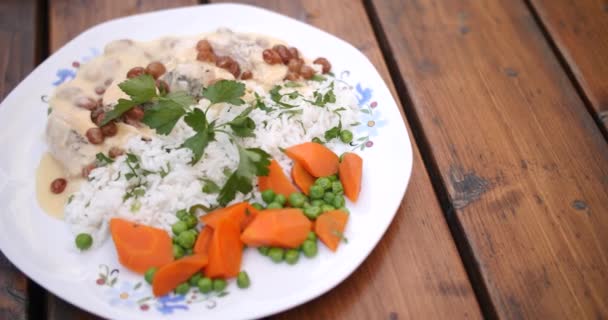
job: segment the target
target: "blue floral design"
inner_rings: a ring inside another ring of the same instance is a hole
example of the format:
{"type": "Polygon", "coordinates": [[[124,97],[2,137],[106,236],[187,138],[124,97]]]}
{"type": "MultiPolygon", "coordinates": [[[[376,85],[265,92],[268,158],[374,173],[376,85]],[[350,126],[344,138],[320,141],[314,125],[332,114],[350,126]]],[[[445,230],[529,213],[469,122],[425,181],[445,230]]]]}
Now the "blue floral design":
{"type": "Polygon", "coordinates": [[[57,70],[56,75],[58,79],[52,83],[55,87],[65,82],[75,78],[76,75],[76,71],[71,69],[61,69],[57,70]]]}
{"type": "Polygon", "coordinates": [[[188,310],[188,306],[184,303],[179,302],[184,302],[186,295],[173,295],[169,294],[161,297],[156,300],[157,302],[156,306],[157,310],[163,314],[172,314],[176,310],[188,310]]]}
{"type": "Polygon", "coordinates": [[[78,62],[76,61],[72,63],[73,68],[64,68],[57,70],[56,75],[57,79],[51,85],[57,86],[67,81],[74,79],[76,75],[76,70],[79,66],[82,61],[82,63],[89,61],[100,54],[100,50],[96,48],[89,48],[89,55],[86,55],[80,58],[81,62],[78,62]]]}
{"type": "Polygon", "coordinates": [[[371,99],[372,95],[372,89],[370,88],[363,88],[360,83],[357,83],[356,87],[358,104],[359,106],[363,106],[371,99]]]}
{"type": "Polygon", "coordinates": [[[370,109],[362,109],[361,124],[355,130],[360,134],[365,133],[370,137],[374,137],[378,136],[378,129],[384,127],[388,122],[381,117],[381,112],[378,110],[374,110],[370,109]]]}

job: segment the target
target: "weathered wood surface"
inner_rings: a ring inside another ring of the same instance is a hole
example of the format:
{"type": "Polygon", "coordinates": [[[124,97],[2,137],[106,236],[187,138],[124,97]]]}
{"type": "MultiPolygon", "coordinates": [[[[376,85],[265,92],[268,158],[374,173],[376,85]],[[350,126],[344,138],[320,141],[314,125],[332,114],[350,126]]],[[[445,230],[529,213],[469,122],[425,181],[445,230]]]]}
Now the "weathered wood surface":
{"type": "MultiPolygon", "coordinates": [[[[38,23],[38,3],[34,0],[5,0],[0,2],[0,76],[0,101],[39,63],[38,23]]],[[[29,299],[27,295],[28,287],[32,287],[28,283],[28,279],[8,261],[4,255],[0,252],[0,319],[27,319],[29,314],[28,307],[29,299]]]]}
{"type": "Polygon", "coordinates": [[[606,319],[608,315],[608,149],[605,141],[524,3],[517,1],[395,1],[377,1],[371,3],[386,40],[385,45],[395,61],[394,66],[401,79],[397,81],[399,92],[408,91],[412,102],[405,111],[416,120],[415,130],[424,137],[423,152],[436,172],[453,211],[449,213],[449,222],[462,232],[472,258],[468,265],[476,270],[476,283],[493,303],[483,307],[487,314],[509,319],[539,318],[544,319],[606,319]]]}
{"type": "Polygon", "coordinates": [[[585,96],[587,97],[595,117],[602,123],[604,131],[608,130],[608,75],[608,25],[608,2],[601,0],[529,0],[559,50],[576,78],[585,96]]]}
{"type": "MultiPolygon", "coordinates": [[[[445,221],[417,147],[414,145],[414,169],[407,193],[391,226],[377,247],[363,264],[347,280],[331,291],[311,302],[279,315],[279,319],[430,319],[453,318],[481,318],[479,308],[445,221]]],[[[360,1],[343,0],[335,1],[311,0],[287,1],[261,1],[253,0],[243,2],[267,8],[313,25],[344,39],[358,48],[372,61],[390,87],[395,99],[399,101],[364,7],[360,1]]]]}

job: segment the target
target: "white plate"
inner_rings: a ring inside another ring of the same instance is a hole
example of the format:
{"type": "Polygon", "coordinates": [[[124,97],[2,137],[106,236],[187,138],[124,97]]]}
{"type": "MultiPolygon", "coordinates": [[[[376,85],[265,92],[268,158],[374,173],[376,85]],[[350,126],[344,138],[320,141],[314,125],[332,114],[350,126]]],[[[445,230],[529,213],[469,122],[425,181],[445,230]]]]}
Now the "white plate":
{"type": "Polygon", "coordinates": [[[411,175],[412,155],[410,141],[397,106],[381,77],[366,57],[351,45],[325,32],[287,17],[251,6],[228,4],[217,4],[155,12],[110,21],[87,30],[71,41],[35,69],[0,105],[0,142],[2,149],[0,156],[0,246],[3,253],[21,270],[48,290],[79,307],[106,318],[121,319],[230,319],[257,318],[279,312],[306,302],[333,288],[355,270],[369,254],[383,235],[395,215],[411,175]],[[79,255],[73,248],[73,236],[62,222],[43,213],[35,201],[35,169],[46,148],[43,139],[48,104],[44,101],[59,82],[67,80],[76,69],[71,66],[74,61],[82,62],[99,53],[106,43],[119,38],[150,40],[165,35],[185,35],[211,31],[224,25],[236,31],[262,33],[282,39],[297,47],[308,57],[325,56],[332,62],[334,73],[357,89],[361,110],[361,124],[355,137],[369,137],[353,147],[364,159],[363,186],[358,204],[348,203],[351,215],[345,234],[349,241],[332,254],[321,245],[319,255],[314,259],[301,259],[297,265],[275,264],[253,250],[246,250],[243,267],[251,275],[252,287],[241,291],[232,281],[227,289],[229,294],[222,297],[191,293],[185,297],[172,295],[158,299],[150,299],[150,287],[145,283],[137,285],[143,279],[119,266],[111,240],[98,250],[79,255]]]}

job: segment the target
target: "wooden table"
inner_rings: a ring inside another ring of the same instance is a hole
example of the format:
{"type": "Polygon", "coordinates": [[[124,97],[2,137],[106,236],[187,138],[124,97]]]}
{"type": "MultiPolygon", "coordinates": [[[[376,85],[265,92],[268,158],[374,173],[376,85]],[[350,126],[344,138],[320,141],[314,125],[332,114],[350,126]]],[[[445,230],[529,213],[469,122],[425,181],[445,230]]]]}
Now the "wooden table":
{"type": "MultiPolygon", "coordinates": [[[[608,4],[607,0],[375,0],[362,2],[358,0],[253,0],[245,2],[286,14],[337,35],[356,46],[376,65],[399,103],[414,144],[414,167],[411,181],[396,218],[378,246],[358,270],[335,289],[313,301],[275,317],[286,319],[396,319],[475,318],[608,319],[608,72],[608,4]]],[[[111,18],[182,5],[198,5],[198,0],[39,0],[1,0],[0,11],[0,98],[4,96],[43,59],[83,30],[111,18]]],[[[0,257],[0,319],[95,319],[40,288],[0,257]]]]}

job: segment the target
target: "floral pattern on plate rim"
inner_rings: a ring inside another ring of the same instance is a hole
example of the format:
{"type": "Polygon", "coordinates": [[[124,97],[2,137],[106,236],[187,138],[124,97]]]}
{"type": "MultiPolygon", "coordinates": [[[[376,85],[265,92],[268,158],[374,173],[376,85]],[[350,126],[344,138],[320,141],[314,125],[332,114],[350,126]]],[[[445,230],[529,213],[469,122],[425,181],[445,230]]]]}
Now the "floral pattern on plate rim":
{"type": "MultiPolygon", "coordinates": [[[[172,314],[178,310],[188,311],[190,304],[203,303],[208,310],[217,307],[217,299],[228,295],[229,291],[202,293],[196,288],[191,288],[187,294],[183,295],[173,293],[160,297],[154,297],[151,292],[151,287],[143,280],[135,283],[120,279],[120,270],[115,268],[111,269],[107,264],[100,264],[99,273],[95,282],[97,286],[103,288],[106,299],[111,306],[120,306],[128,308],[137,308],[144,312],[154,309],[164,315],[172,314]]],[[[372,88],[363,87],[359,81],[354,87],[361,116],[361,121],[353,125],[360,136],[349,143],[353,151],[358,150],[362,151],[375,145],[372,139],[378,135],[378,129],[386,125],[388,121],[383,118],[379,110],[377,101],[372,100],[373,92],[372,88]]],[[[72,62],[71,68],[64,68],[57,70],[55,81],[51,84],[55,87],[74,78],[80,65],[100,54],[99,49],[91,48],[90,55],[83,56],[80,61],[72,62]]],[[[350,71],[346,70],[340,73],[336,79],[346,84],[352,89],[353,87],[349,83],[350,71]]],[[[41,101],[48,104],[49,100],[49,95],[41,95],[41,101]]]]}
{"type": "Polygon", "coordinates": [[[191,304],[196,304],[203,303],[207,309],[214,309],[217,305],[217,299],[227,296],[229,291],[202,293],[196,288],[191,288],[188,293],[183,295],[172,293],[159,297],[154,297],[151,291],[151,286],[143,280],[134,283],[120,278],[120,270],[116,269],[111,269],[106,263],[99,266],[99,273],[95,283],[102,289],[108,303],[114,307],[133,308],[137,308],[141,311],[155,310],[160,313],[165,315],[172,314],[177,310],[188,311],[191,304]]]}

